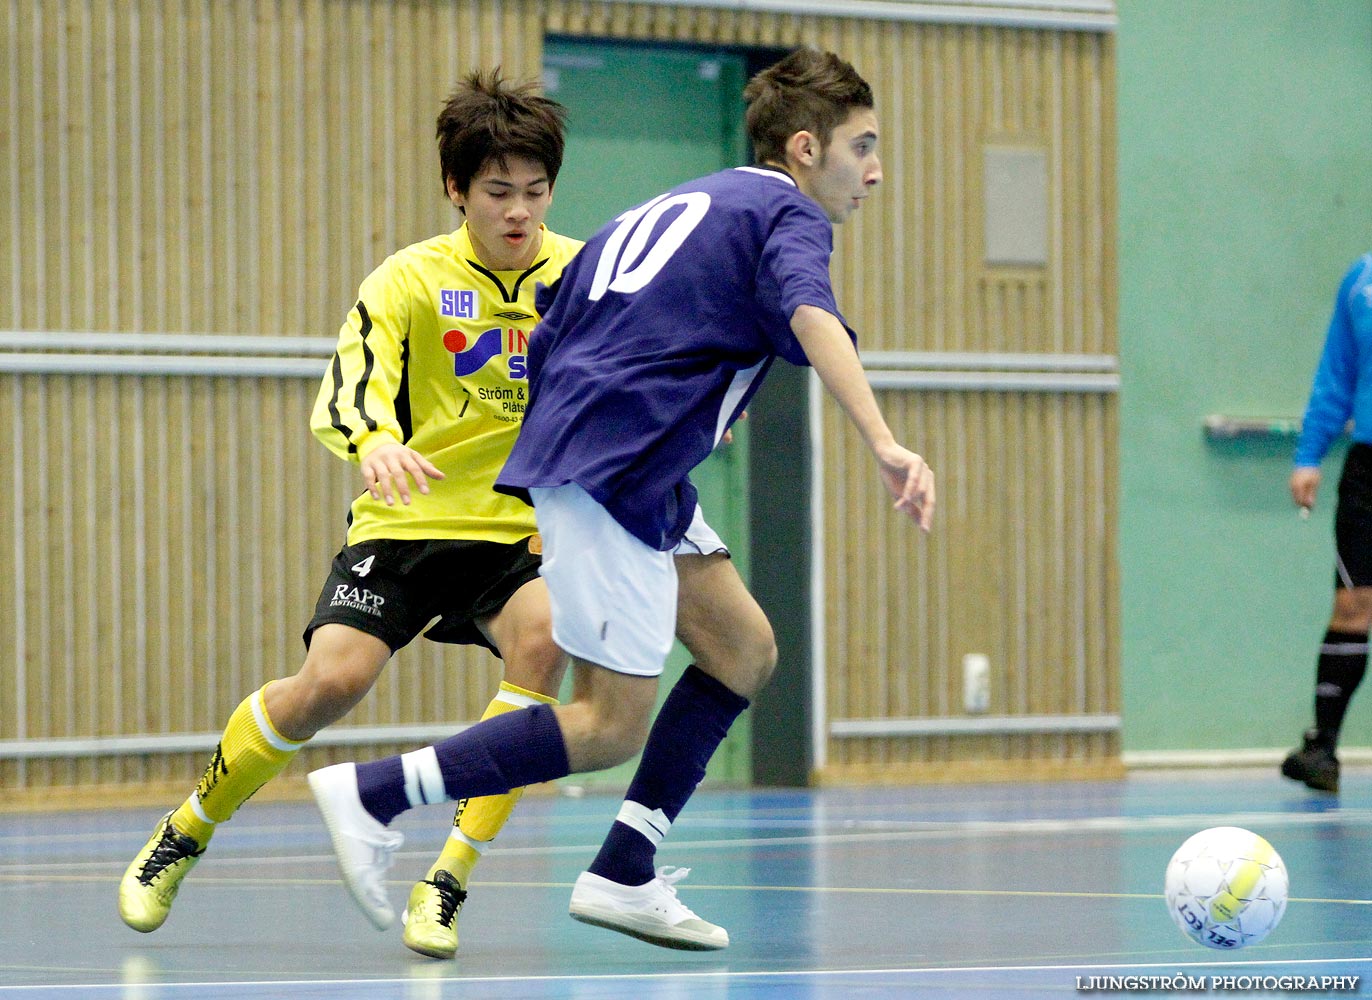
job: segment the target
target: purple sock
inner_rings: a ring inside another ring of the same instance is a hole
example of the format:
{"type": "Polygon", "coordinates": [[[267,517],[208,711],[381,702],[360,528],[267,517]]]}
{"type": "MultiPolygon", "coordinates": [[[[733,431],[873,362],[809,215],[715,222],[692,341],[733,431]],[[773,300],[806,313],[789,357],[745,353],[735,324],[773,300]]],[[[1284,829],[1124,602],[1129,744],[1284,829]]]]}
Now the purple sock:
{"type": "MultiPolygon", "coordinates": [[[[519,787],[563,777],[571,772],[560,726],[550,705],[540,705],[494,716],[434,746],[448,801],[485,795],[500,794],[519,787]]],[[[412,806],[406,792],[406,782],[401,755],[357,766],[358,790],[363,807],[385,825],[412,806]]]]}
{"type": "Polygon", "coordinates": [[[410,807],[405,790],[403,768],[400,756],[393,756],[376,762],[358,763],[356,769],[359,797],[364,808],[378,821],[387,824],[410,807]]]}
{"type": "MultiPolygon", "coordinates": [[[[651,813],[660,810],[670,825],[705,775],[706,765],[736,718],[750,702],[692,664],[668,695],[651,730],[640,763],[624,799],[651,813]]],[[[656,847],[666,829],[645,821],[655,834],[653,839],[617,818],[588,871],[623,885],[641,885],[653,879],[656,847]]]]}

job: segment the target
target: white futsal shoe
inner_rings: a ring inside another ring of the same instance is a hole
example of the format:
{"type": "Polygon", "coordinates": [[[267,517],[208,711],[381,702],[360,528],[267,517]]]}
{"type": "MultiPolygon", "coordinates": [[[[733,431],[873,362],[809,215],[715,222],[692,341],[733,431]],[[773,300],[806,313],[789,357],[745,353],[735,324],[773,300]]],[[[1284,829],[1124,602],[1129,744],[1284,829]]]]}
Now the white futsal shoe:
{"type": "Polygon", "coordinates": [[[385,878],[396,852],[404,842],[403,834],[391,830],[368,813],[359,799],[355,763],[344,763],[326,767],[309,773],[307,778],[314,797],[326,824],[345,884],[358,905],[377,929],[385,930],[394,922],[395,912],[387,896],[385,878]]]}
{"type": "Polygon", "coordinates": [[[571,916],[580,921],[620,932],[663,947],[686,950],[714,950],[726,948],[730,943],[727,930],[702,919],[677,898],[675,884],[689,874],[690,868],[663,867],[652,881],[640,886],[626,886],[585,871],[576,880],[569,910],[571,916]]]}

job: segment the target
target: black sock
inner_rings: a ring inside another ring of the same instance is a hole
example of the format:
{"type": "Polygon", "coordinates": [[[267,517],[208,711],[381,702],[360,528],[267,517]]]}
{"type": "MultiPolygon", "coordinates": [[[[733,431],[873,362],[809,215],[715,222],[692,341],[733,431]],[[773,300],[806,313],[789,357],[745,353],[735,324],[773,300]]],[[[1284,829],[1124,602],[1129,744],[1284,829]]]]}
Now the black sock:
{"type": "Polygon", "coordinates": [[[1320,740],[1332,749],[1336,744],[1347,707],[1366,671],[1368,656],[1368,634],[1328,630],[1320,647],[1315,694],[1315,722],[1320,740]]]}

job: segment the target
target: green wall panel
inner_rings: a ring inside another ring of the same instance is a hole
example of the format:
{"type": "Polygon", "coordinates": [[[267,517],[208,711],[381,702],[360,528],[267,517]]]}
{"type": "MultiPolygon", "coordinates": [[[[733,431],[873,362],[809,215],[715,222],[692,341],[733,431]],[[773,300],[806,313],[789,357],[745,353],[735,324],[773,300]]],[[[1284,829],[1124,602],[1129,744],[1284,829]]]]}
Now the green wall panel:
{"type": "MultiPolygon", "coordinates": [[[[1297,417],[1303,408],[1339,278],[1354,257],[1372,246],[1372,187],[1367,180],[1372,128],[1365,95],[1372,91],[1372,4],[1363,0],[1311,3],[1306,0],[1120,0],[1118,42],[1121,420],[1121,532],[1124,749],[1134,751],[1288,747],[1310,720],[1315,651],[1330,609],[1332,570],[1331,517],[1340,451],[1327,458],[1321,502],[1309,522],[1299,521],[1285,488],[1294,441],[1289,437],[1221,444],[1206,442],[1201,427],[1207,413],[1297,417]]],[[[1349,712],[1346,743],[1372,744],[1372,697],[1364,693],[1349,712]]]]}
{"type": "Polygon", "coordinates": [[[747,162],[748,149],[742,127],[745,60],[742,54],[714,50],[559,39],[550,39],[545,45],[544,78],[547,94],[569,107],[568,145],[548,222],[554,229],[585,240],[612,217],[682,181],[747,162]]]}

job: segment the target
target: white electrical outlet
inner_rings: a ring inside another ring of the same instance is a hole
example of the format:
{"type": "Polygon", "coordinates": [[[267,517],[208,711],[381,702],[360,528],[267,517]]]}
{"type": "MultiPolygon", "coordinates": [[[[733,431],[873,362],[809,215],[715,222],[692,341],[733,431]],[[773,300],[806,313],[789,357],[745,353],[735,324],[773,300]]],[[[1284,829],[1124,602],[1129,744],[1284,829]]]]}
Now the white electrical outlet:
{"type": "Polygon", "coordinates": [[[990,709],[991,690],[989,657],[982,653],[968,653],[963,656],[963,679],[964,711],[969,714],[984,714],[990,709]]]}

